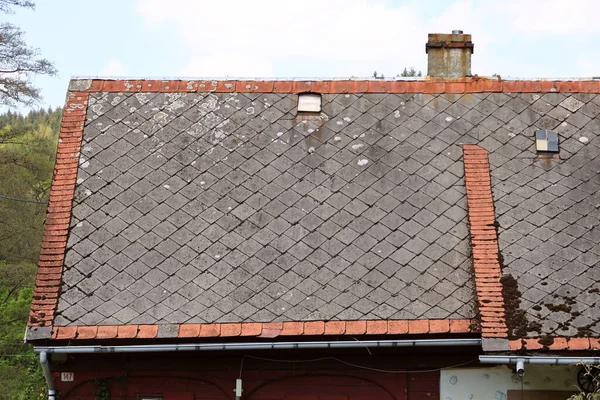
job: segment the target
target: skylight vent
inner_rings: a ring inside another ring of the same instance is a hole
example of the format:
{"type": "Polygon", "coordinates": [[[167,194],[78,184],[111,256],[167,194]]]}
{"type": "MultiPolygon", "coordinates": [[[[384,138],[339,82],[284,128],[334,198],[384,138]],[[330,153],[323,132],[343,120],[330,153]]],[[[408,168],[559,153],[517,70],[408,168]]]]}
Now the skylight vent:
{"type": "Polygon", "coordinates": [[[537,130],[536,133],[536,149],[538,152],[559,153],[558,140],[558,135],[556,132],[549,130],[537,130]]]}
{"type": "Polygon", "coordinates": [[[321,95],[313,93],[299,93],[298,108],[298,112],[313,112],[317,113],[321,112],[321,95]]]}

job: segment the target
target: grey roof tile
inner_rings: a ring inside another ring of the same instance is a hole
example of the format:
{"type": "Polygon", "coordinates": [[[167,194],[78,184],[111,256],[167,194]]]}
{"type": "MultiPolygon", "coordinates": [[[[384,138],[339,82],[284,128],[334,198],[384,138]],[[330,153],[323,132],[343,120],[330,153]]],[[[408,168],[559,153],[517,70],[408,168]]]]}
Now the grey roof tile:
{"type": "MultiPolygon", "coordinates": [[[[178,104],[167,94],[110,95],[99,93],[91,96],[97,118],[88,122],[83,136],[93,149],[78,192],[93,191],[93,195],[77,197],[68,260],[74,271],[65,274],[65,289],[58,307],[70,316],[64,323],[164,323],[325,319],[357,319],[406,317],[443,318],[451,314],[474,317],[471,296],[456,294],[460,285],[472,288],[464,253],[467,248],[465,197],[460,150],[453,142],[466,132],[477,140],[485,140],[506,122],[515,131],[538,122],[537,114],[547,114],[568,97],[555,98],[549,111],[541,102],[530,114],[528,100],[495,93],[487,96],[365,94],[329,95],[323,109],[327,116],[306,123],[288,119],[296,104],[295,95],[268,94],[272,107],[266,109],[257,94],[183,94],[178,104]],[[61,308],[76,293],[90,294],[87,315],[61,308]],[[99,309],[101,300],[118,291],[113,300],[99,309]],[[226,108],[233,101],[242,109],[226,108]],[[485,130],[472,130],[479,123],[485,130]]],[[[563,234],[579,241],[569,257],[580,258],[581,247],[600,242],[579,228],[562,232],[557,224],[546,227],[543,219],[523,221],[517,218],[512,225],[531,226],[536,239],[548,228],[554,243],[566,240],[563,234]]],[[[594,104],[575,97],[559,107],[581,108],[581,115],[570,117],[572,126],[589,125],[596,112],[594,104]]],[[[517,246],[530,249],[538,243],[525,236],[517,246]]],[[[498,148],[505,158],[517,153],[511,146],[498,148]]],[[[586,257],[580,265],[591,263],[586,257]]]]}

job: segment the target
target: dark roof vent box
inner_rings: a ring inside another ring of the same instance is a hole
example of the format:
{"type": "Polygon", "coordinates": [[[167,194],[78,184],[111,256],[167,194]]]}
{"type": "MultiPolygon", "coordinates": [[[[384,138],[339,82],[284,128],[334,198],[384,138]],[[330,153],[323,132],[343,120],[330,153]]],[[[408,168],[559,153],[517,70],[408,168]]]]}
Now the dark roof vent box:
{"type": "Polygon", "coordinates": [[[559,153],[559,145],[558,135],[556,132],[549,130],[538,130],[535,134],[536,148],[537,152],[559,153]]]}

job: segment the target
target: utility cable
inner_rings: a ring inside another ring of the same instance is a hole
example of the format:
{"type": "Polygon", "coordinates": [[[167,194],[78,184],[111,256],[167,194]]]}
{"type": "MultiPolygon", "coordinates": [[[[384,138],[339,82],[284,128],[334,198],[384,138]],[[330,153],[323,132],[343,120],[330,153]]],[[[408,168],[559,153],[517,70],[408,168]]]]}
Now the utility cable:
{"type": "Polygon", "coordinates": [[[2,195],[0,195],[0,199],[3,199],[13,201],[29,203],[40,204],[47,204],[47,202],[38,201],[32,200],[22,199],[10,197],[2,195]]]}
{"type": "Polygon", "coordinates": [[[248,358],[271,362],[294,363],[302,363],[315,362],[329,360],[333,360],[349,366],[361,369],[369,370],[377,372],[388,373],[422,373],[437,372],[444,369],[453,368],[464,366],[478,361],[478,359],[474,359],[469,361],[439,368],[426,370],[387,370],[370,367],[347,362],[335,357],[327,357],[304,360],[287,360],[273,359],[247,355],[242,356],[242,366],[243,364],[243,359],[248,358]]]}

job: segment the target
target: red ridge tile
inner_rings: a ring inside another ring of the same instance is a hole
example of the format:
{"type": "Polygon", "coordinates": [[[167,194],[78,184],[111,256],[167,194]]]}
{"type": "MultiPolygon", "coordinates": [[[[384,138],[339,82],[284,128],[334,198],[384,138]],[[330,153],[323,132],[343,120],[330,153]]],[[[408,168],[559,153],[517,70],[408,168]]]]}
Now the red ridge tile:
{"type": "Polygon", "coordinates": [[[522,349],[524,344],[523,343],[520,338],[516,340],[510,340],[509,342],[509,346],[511,351],[518,351],[522,349]]]}
{"type": "Polygon", "coordinates": [[[539,339],[523,339],[525,343],[524,345],[527,350],[538,350],[543,348],[543,345],[539,343],[539,339]]]}
{"type": "Polygon", "coordinates": [[[258,336],[261,334],[262,330],[262,323],[242,323],[241,336],[258,336]]]}
{"type": "Polygon", "coordinates": [[[600,338],[589,338],[590,344],[590,349],[595,350],[600,349],[600,338]]]}
{"type": "Polygon", "coordinates": [[[312,321],[308,322],[304,322],[304,334],[307,335],[323,335],[325,332],[325,322],[321,321],[312,321]]]}
{"type": "Polygon", "coordinates": [[[449,320],[450,330],[451,333],[465,333],[470,332],[471,324],[472,326],[472,321],[468,320],[449,320]]]}
{"type": "Polygon", "coordinates": [[[137,336],[138,332],[138,326],[136,325],[126,325],[124,326],[118,326],[117,333],[117,338],[134,338],[137,336]]]}
{"type": "Polygon", "coordinates": [[[408,330],[410,334],[418,334],[429,333],[429,321],[427,320],[409,320],[408,323],[408,330]]]}
{"type": "Polygon", "coordinates": [[[350,321],[346,322],[346,330],[345,334],[350,335],[361,335],[366,333],[367,326],[367,322],[365,321],[350,321]]]}
{"type": "Polygon", "coordinates": [[[331,81],[327,81],[323,80],[324,81],[316,81],[312,82],[312,91],[316,93],[330,93],[331,83],[331,81]]]}
{"type": "Polygon", "coordinates": [[[241,323],[225,323],[221,325],[220,337],[231,337],[240,336],[242,330],[241,325],[241,323]]]}
{"type": "Polygon", "coordinates": [[[500,78],[476,77],[469,78],[455,79],[446,79],[432,78],[420,81],[371,80],[351,80],[280,81],[264,80],[242,81],[198,81],[176,80],[103,80],[99,79],[93,80],[90,89],[83,92],[71,92],[81,94],[87,92],[104,92],[148,91],[169,92],[178,91],[185,92],[196,91],[205,92],[209,91],[224,92],[236,91],[241,92],[267,92],[284,93],[313,91],[319,93],[363,93],[370,92],[403,93],[408,92],[423,93],[466,93],[489,92],[523,93],[532,92],[559,92],[570,93],[577,92],[600,93],[600,81],[583,81],[515,80],[505,81],[500,78]]]}
{"type": "Polygon", "coordinates": [[[200,330],[200,337],[216,337],[220,336],[220,324],[202,324],[200,330]]]}
{"type": "Polygon", "coordinates": [[[307,92],[311,92],[312,90],[312,81],[293,81],[292,86],[292,92],[297,93],[307,92]]]}
{"type": "Polygon", "coordinates": [[[291,93],[293,89],[293,82],[291,81],[274,81],[273,84],[273,92],[276,93],[291,93]]]}
{"type": "Polygon", "coordinates": [[[178,337],[185,338],[196,338],[200,336],[200,334],[201,324],[183,324],[179,325],[178,337]]]}
{"type": "Polygon", "coordinates": [[[283,327],[281,331],[281,335],[294,336],[296,336],[303,335],[304,331],[304,326],[303,322],[283,322],[283,327]]]}
{"type": "Polygon", "coordinates": [[[568,346],[569,350],[586,350],[590,349],[590,342],[589,338],[582,337],[580,338],[570,338],[568,341],[568,346]]]}
{"type": "Polygon", "coordinates": [[[344,321],[328,321],[326,322],[325,323],[325,330],[324,334],[327,335],[343,335],[346,331],[346,325],[344,321]]]}
{"type": "MultiPolygon", "coordinates": [[[[481,318],[482,336],[487,337],[508,334],[504,318],[504,303],[502,294],[501,273],[499,262],[499,252],[497,232],[495,228],[489,227],[495,225],[494,205],[493,201],[490,174],[490,170],[487,151],[476,145],[464,145],[463,150],[465,179],[469,221],[469,230],[472,247],[476,289],[481,318]],[[490,312],[493,312],[494,318],[490,318],[490,312]],[[495,301],[490,301],[491,297],[495,301]]],[[[520,88],[512,81],[505,89],[513,90],[520,88]]],[[[451,321],[450,328],[452,332],[453,326],[451,321]]]]}
{"type": "Polygon", "coordinates": [[[408,333],[408,321],[404,320],[397,320],[395,321],[388,321],[388,334],[404,334],[408,333]]]}
{"type": "Polygon", "coordinates": [[[568,342],[566,338],[554,338],[554,342],[549,346],[548,346],[550,350],[564,350],[568,349],[568,342]]]}
{"type": "Polygon", "coordinates": [[[378,335],[387,334],[388,330],[388,325],[387,321],[383,320],[370,320],[372,321],[367,321],[366,332],[366,334],[373,335],[378,335]]]}
{"type": "MultiPolygon", "coordinates": [[[[57,155],[57,161],[55,165],[40,254],[34,294],[49,290],[58,291],[61,284],[62,276],[62,264],[66,247],[66,237],[70,221],[73,196],[78,163],[78,154],[81,144],[89,94],[85,92],[69,92],[61,125],[57,155]],[[46,267],[48,262],[55,261],[60,264],[50,272],[46,267]]],[[[51,325],[53,320],[57,302],[45,302],[33,301],[28,324],[45,325],[51,325]]],[[[122,83],[116,84],[98,81],[92,81],[91,89],[95,90],[100,88],[122,86],[122,83]]],[[[71,331],[63,329],[63,335],[71,331]]],[[[83,330],[87,336],[89,331],[83,330]]]]}
{"type": "Polygon", "coordinates": [[[108,339],[117,338],[118,328],[117,326],[98,326],[97,336],[95,336],[99,339],[108,339]]]}
{"type": "Polygon", "coordinates": [[[64,327],[56,327],[56,339],[73,339],[77,337],[77,327],[75,326],[66,326],[64,327]]]}
{"type": "Polygon", "coordinates": [[[158,325],[140,325],[139,324],[136,338],[156,338],[158,333],[158,325]]]}
{"type": "Polygon", "coordinates": [[[450,332],[450,324],[448,320],[430,320],[429,325],[430,333],[446,333],[450,332]]]}

